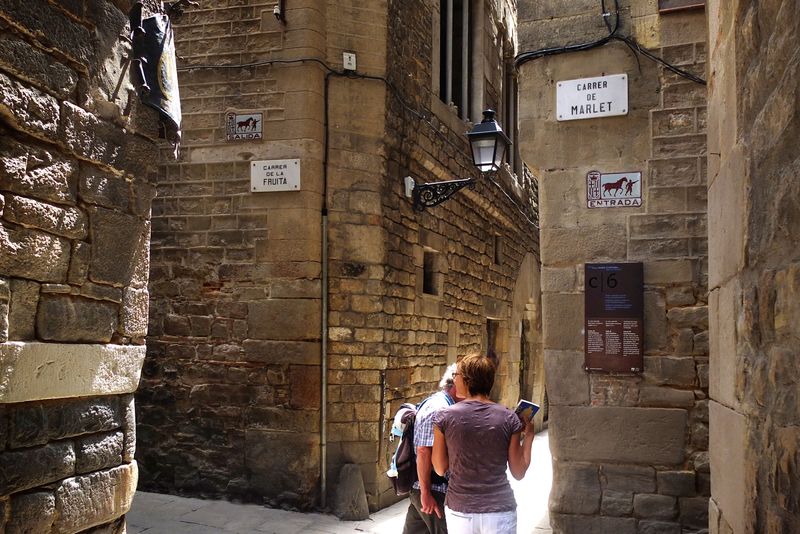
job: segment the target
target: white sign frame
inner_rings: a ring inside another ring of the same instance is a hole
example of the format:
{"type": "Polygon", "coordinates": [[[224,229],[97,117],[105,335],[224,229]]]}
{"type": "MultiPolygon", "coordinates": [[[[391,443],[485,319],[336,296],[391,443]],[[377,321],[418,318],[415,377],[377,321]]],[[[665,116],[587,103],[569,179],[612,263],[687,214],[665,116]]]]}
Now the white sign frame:
{"type": "Polygon", "coordinates": [[[251,161],[251,192],[299,191],[301,186],[300,159],[285,159],[283,160],[273,160],[251,161]]]}
{"type": "Polygon", "coordinates": [[[230,112],[226,114],[226,141],[259,140],[263,139],[263,112],[241,113],[230,112]]]}
{"type": "Polygon", "coordinates": [[[557,83],[556,114],[558,121],[579,120],[604,117],[627,115],[629,110],[628,101],[628,79],[627,74],[619,74],[588,78],[559,81],[557,83]]]}
{"type": "Polygon", "coordinates": [[[642,175],[641,171],[607,173],[601,173],[597,171],[590,171],[587,175],[587,208],[618,208],[622,207],[637,208],[642,207],[642,175]]]}

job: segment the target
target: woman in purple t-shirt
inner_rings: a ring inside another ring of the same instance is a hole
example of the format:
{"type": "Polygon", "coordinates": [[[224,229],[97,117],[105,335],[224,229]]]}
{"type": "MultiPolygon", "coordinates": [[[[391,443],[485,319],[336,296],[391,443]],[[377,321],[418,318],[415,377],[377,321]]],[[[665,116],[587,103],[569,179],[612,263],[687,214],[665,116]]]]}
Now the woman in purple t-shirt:
{"type": "Polygon", "coordinates": [[[445,502],[445,513],[449,534],[516,534],[516,501],[506,475],[506,465],[516,480],[522,479],[530,464],[534,434],[532,420],[522,421],[519,416],[505,407],[490,401],[489,395],[493,385],[496,368],[494,361],[483,354],[464,357],[459,363],[454,377],[458,395],[466,399],[440,411],[434,417],[434,440],[432,456],[434,470],[442,476],[449,470],[450,476],[445,502]],[[524,430],[524,439],[519,438],[524,430]]]}

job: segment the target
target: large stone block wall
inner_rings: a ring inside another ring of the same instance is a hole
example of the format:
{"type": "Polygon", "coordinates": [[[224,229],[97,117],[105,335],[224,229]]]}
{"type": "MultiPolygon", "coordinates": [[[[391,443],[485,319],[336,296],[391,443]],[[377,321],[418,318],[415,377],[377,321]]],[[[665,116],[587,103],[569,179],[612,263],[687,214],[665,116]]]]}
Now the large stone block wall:
{"type": "MultiPolygon", "coordinates": [[[[637,61],[621,41],[588,51],[553,56],[524,64],[520,70],[520,132],[523,158],[540,170],[543,336],[547,390],[550,403],[550,441],[555,466],[550,508],[554,532],[685,533],[705,531],[710,487],[708,451],[708,330],[707,297],[705,89],[642,58],[637,61]],[[639,375],[588,373],[584,370],[584,264],[592,262],[644,262],[644,372],[639,375]],[[556,122],[556,81],[625,73],[629,80],[629,113],[622,117],[556,122]],[[639,208],[587,209],[586,204],[586,174],[593,169],[603,172],[642,171],[643,205],[639,208]]],[[[705,31],[703,10],[658,15],[655,3],[622,2],[621,35],[632,35],[655,54],[698,75],[705,76],[705,31]]],[[[599,14],[599,2],[520,2],[520,51],[591,41],[608,33],[599,14]]]]}
{"type": "Polygon", "coordinates": [[[150,206],[156,189],[151,184],[157,153],[154,139],[158,132],[156,113],[141,106],[128,76],[128,2],[88,1],[62,3],[28,0],[4,2],[0,7],[0,532],[76,532],[103,525],[110,532],[124,531],[124,514],[129,509],[137,479],[133,393],[138,384],[147,326],[147,280],[149,256],[150,206]]]}
{"type": "Polygon", "coordinates": [[[779,533],[800,531],[800,408],[798,364],[798,338],[800,331],[798,240],[800,190],[798,186],[800,124],[797,82],[800,55],[791,41],[800,29],[800,7],[795,1],[708,1],[709,58],[714,66],[709,89],[709,268],[711,341],[711,458],[712,496],[710,508],[710,531],[714,534],[779,533]]]}
{"type": "Polygon", "coordinates": [[[182,158],[159,168],[153,214],[150,333],[139,398],[141,487],[154,491],[238,499],[301,507],[317,503],[320,462],[321,217],[324,68],[314,61],[231,68],[273,58],[326,60],[324,2],[287,3],[285,27],[273,15],[274,2],[206,2],[185,14],[176,27],[184,127],[182,158]],[[296,192],[250,193],[250,161],[300,158],[301,190],[296,192]],[[226,112],[263,112],[263,140],[228,143],[225,139],[226,112]],[[196,65],[223,65],[229,68],[190,69],[196,65]]]}

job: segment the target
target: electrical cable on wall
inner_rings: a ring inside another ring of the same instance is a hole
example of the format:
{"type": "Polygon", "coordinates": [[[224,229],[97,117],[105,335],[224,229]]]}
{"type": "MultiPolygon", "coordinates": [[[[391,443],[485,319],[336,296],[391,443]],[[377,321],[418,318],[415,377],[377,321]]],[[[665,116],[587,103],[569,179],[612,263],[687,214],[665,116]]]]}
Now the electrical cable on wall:
{"type": "Polygon", "coordinates": [[[609,20],[612,14],[606,11],[605,0],[601,0],[601,15],[609,32],[605,37],[591,42],[557,47],[550,47],[518,54],[515,59],[514,65],[517,69],[525,63],[544,57],[565,53],[578,52],[588,50],[605,45],[612,40],[622,41],[636,55],[638,63],[639,54],[662,65],[669,70],[680,76],[702,85],[707,85],[706,80],[692,73],[678,67],[657,56],[638,43],[634,37],[618,35],[620,17],[619,0],[614,0],[615,8],[613,15],[615,19],[613,29],[609,20]]]}

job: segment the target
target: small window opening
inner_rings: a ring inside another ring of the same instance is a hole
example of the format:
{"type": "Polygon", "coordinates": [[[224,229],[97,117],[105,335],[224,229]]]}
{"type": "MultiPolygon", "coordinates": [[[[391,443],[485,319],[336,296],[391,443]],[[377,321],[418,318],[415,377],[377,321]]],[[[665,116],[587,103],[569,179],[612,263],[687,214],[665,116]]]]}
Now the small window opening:
{"type": "Polygon", "coordinates": [[[423,294],[438,295],[437,280],[437,274],[435,270],[436,260],[436,252],[425,250],[423,258],[423,294]]]}

